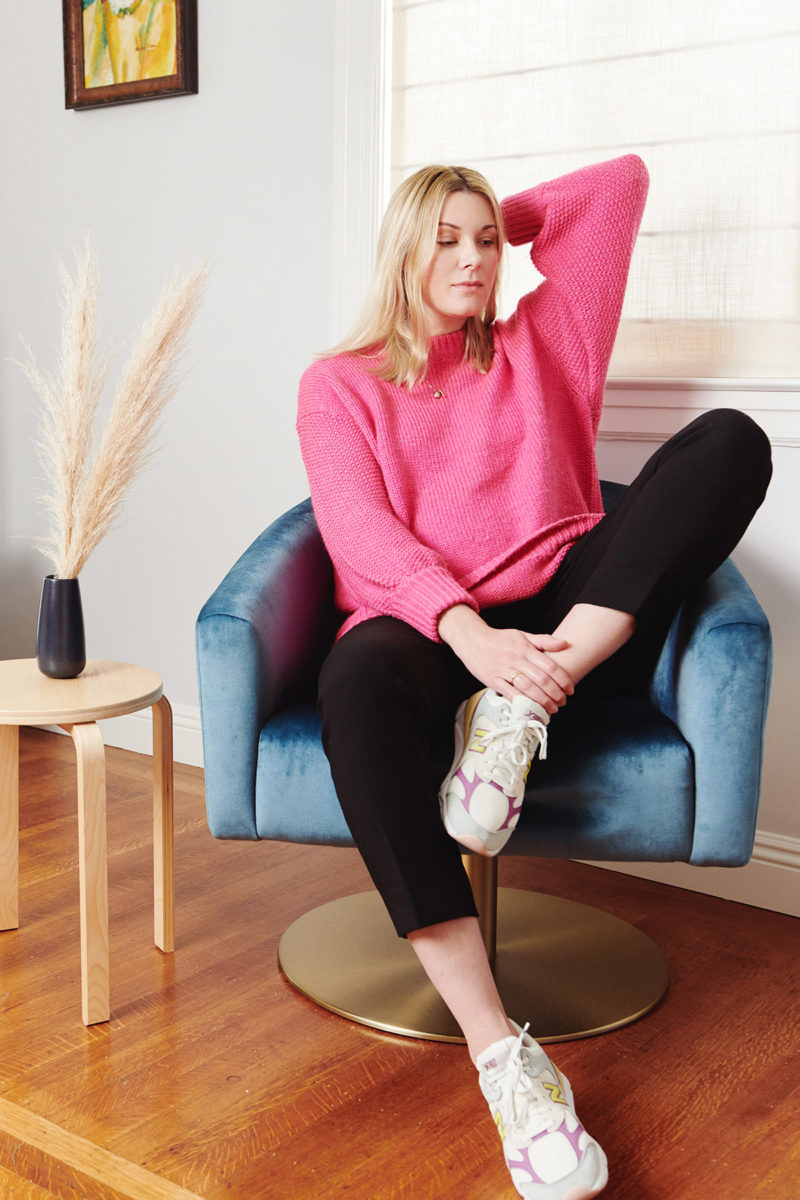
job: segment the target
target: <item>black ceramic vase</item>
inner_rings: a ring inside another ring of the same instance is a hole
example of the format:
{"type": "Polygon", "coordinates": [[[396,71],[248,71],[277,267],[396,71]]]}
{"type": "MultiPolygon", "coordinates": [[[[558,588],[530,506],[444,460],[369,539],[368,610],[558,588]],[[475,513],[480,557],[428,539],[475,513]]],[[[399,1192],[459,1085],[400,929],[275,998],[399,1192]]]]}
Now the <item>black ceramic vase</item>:
{"type": "Polygon", "coordinates": [[[78,578],[59,578],[51,575],[44,578],[39,613],[36,643],[36,653],[39,670],[49,677],[63,679],[77,677],[86,665],[84,626],[78,578]]]}

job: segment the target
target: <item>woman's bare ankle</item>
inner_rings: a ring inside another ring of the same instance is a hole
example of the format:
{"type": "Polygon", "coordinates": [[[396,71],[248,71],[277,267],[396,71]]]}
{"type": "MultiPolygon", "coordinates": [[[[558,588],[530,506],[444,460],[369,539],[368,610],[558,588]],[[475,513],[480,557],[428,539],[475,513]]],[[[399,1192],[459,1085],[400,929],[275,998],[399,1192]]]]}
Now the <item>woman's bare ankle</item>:
{"type": "Polygon", "coordinates": [[[473,1064],[477,1064],[478,1058],[492,1045],[510,1036],[517,1036],[517,1032],[507,1017],[504,1015],[498,1019],[484,1022],[468,1035],[465,1034],[467,1041],[467,1045],[473,1064]]]}

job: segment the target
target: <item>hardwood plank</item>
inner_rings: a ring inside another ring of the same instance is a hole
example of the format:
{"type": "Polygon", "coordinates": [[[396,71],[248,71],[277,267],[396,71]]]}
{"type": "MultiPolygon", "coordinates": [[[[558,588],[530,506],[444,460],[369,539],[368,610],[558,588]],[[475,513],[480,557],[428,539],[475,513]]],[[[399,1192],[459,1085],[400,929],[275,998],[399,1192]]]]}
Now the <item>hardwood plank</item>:
{"type": "MultiPolygon", "coordinates": [[[[177,765],[175,772],[176,953],[165,956],[152,945],[152,780],[150,758],[107,749],[111,1021],[89,1028],[81,1026],[75,775],[70,741],[58,735],[24,729],[20,744],[20,930],[0,934],[0,1098],[139,1169],[207,1200],[261,1200],[265,1196],[307,1200],[513,1200],[497,1137],[463,1048],[390,1037],[336,1018],[295,993],[276,969],[277,944],[286,925],[314,905],[370,886],[358,855],[350,850],[214,841],[205,826],[201,771],[177,765]]],[[[672,982],[664,1001],[643,1021],[601,1037],[549,1048],[574,1085],[579,1113],[609,1154],[613,1200],[797,1200],[800,1144],[797,1000],[800,984],[797,920],[577,863],[501,859],[500,884],[538,889],[597,905],[635,923],[658,942],[671,962],[672,982]]],[[[45,1198],[66,1185],[53,1162],[29,1144],[13,1158],[0,1138],[0,1194],[45,1198]],[[18,1191],[2,1190],[14,1160],[22,1166],[18,1191]]]]}
{"type": "Polygon", "coordinates": [[[128,1196],[105,1180],[101,1182],[61,1161],[56,1157],[12,1135],[0,1131],[0,1196],[14,1198],[29,1197],[33,1200],[129,1200],[128,1196]]]}
{"type": "Polygon", "coordinates": [[[8,1147],[5,1146],[6,1139],[0,1139],[0,1195],[18,1200],[78,1200],[75,1193],[67,1197],[56,1197],[54,1193],[20,1174],[18,1168],[18,1156],[19,1144],[10,1139],[8,1147]]]}
{"type": "Polygon", "coordinates": [[[124,1197],[128,1200],[199,1200],[196,1195],[106,1151],[101,1147],[74,1135],[52,1123],[0,1097],[0,1130],[23,1145],[44,1152],[43,1156],[57,1167],[67,1166],[103,1186],[106,1196],[124,1197]]]}

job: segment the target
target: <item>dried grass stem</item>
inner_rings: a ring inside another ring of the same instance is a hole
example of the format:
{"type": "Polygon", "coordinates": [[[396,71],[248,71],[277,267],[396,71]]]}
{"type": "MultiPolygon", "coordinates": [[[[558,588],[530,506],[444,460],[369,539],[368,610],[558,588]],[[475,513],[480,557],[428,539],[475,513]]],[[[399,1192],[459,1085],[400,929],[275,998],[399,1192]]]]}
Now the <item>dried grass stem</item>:
{"type": "Polygon", "coordinates": [[[98,272],[95,251],[87,238],[73,278],[63,267],[59,268],[62,292],[61,352],[55,375],[41,373],[29,348],[23,367],[41,403],[38,449],[48,488],[42,499],[51,517],[50,534],[37,543],[53,563],[58,578],[76,578],[92,551],[115,523],[125,494],[148,461],[159,420],[178,383],[178,360],[201,300],[208,267],[203,263],[184,276],[176,274],[166,285],[153,310],[142,327],[122,376],[94,456],[94,428],[99,401],[107,380],[110,356],[97,361],[98,272]]]}

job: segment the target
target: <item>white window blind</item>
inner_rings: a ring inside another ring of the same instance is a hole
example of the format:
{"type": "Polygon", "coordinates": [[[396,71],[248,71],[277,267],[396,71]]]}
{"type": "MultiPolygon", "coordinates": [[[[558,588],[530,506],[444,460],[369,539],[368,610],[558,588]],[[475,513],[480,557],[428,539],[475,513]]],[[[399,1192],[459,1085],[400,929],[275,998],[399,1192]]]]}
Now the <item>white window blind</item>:
{"type": "MultiPolygon", "coordinates": [[[[611,376],[769,378],[800,378],[800,4],[795,0],[669,0],[420,0],[394,0],[392,102],[392,185],[430,161],[470,165],[483,172],[501,197],[586,164],[627,152],[640,153],[651,171],[650,196],[633,261],[623,318],[610,370],[611,376]]],[[[537,281],[525,249],[509,249],[502,309],[507,312],[537,281]]]]}

